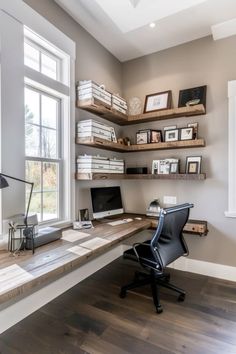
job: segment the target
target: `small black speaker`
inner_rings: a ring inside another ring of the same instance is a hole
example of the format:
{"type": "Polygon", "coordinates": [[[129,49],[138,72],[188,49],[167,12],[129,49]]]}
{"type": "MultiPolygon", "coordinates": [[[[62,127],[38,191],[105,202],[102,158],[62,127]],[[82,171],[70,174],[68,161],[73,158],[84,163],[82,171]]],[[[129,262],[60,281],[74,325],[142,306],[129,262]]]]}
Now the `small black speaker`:
{"type": "Polygon", "coordinates": [[[146,167],[130,167],[126,169],[126,174],[148,174],[148,168],[146,167]]]}

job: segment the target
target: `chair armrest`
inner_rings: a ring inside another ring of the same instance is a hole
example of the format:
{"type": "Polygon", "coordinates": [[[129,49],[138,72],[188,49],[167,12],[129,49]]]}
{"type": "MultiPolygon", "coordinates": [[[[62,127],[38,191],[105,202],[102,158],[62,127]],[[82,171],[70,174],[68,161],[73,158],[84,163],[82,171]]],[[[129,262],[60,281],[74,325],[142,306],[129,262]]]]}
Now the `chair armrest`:
{"type": "Polygon", "coordinates": [[[144,246],[148,246],[150,249],[150,244],[144,243],[134,243],[132,247],[133,247],[134,252],[138,260],[140,259],[138,258],[140,258],[138,253],[136,249],[136,247],[138,247],[140,245],[144,246]]]}

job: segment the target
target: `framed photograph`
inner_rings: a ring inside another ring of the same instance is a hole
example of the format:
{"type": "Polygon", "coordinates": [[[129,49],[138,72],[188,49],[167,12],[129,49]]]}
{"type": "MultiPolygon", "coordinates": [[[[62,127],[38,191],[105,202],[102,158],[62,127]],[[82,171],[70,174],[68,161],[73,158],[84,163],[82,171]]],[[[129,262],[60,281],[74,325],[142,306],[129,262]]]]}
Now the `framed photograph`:
{"type": "Polygon", "coordinates": [[[164,160],[159,160],[159,166],[158,173],[161,174],[169,174],[170,172],[170,164],[168,160],[166,159],[164,160]]]}
{"type": "Polygon", "coordinates": [[[162,110],[169,109],[171,108],[171,99],[172,97],[170,89],[169,91],[166,91],[158,93],[147,95],[145,99],[144,109],[144,113],[162,110]]]}
{"type": "Polygon", "coordinates": [[[189,156],[187,157],[186,158],[186,167],[185,169],[186,173],[193,173],[200,174],[201,172],[201,167],[202,157],[200,156],[189,156]],[[196,168],[196,173],[195,171],[196,168]]]}
{"type": "Polygon", "coordinates": [[[147,144],[148,142],[148,133],[146,132],[140,132],[136,133],[136,143],[139,144],[147,144]]]}
{"type": "Polygon", "coordinates": [[[188,164],[188,168],[187,173],[190,174],[197,174],[198,172],[198,170],[199,162],[189,162],[188,164]]]}
{"type": "Polygon", "coordinates": [[[163,128],[164,132],[166,130],[172,130],[177,129],[177,125],[173,125],[171,126],[167,126],[163,128]]]}
{"type": "Polygon", "coordinates": [[[170,164],[170,168],[169,173],[172,174],[178,174],[179,172],[179,163],[177,162],[173,162],[171,163],[170,164]]]}
{"type": "Polygon", "coordinates": [[[178,129],[174,129],[172,130],[167,130],[163,133],[165,133],[165,142],[178,141],[178,137],[179,133],[178,129]]]}
{"type": "Polygon", "coordinates": [[[193,139],[197,139],[198,137],[198,122],[194,122],[196,123],[191,123],[187,124],[187,127],[193,127],[193,139]]]}
{"type": "Polygon", "coordinates": [[[158,174],[159,172],[159,161],[161,160],[153,160],[152,163],[152,174],[158,174]]]}
{"type": "Polygon", "coordinates": [[[151,143],[158,143],[163,141],[162,138],[162,131],[160,130],[151,130],[150,144],[151,143]]]}
{"type": "Polygon", "coordinates": [[[188,127],[186,128],[181,128],[180,131],[180,140],[192,140],[193,138],[193,127],[188,127]]]}
{"type": "Polygon", "coordinates": [[[179,92],[179,96],[178,107],[191,106],[199,104],[203,104],[205,108],[206,106],[206,92],[207,86],[206,85],[202,86],[187,89],[181,90],[179,92]]]}
{"type": "Polygon", "coordinates": [[[147,143],[150,143],[151,139],[151,129],[143,129],[141,130],[140,130],[136,133],[143,133],[147,134],[147,143]]]}

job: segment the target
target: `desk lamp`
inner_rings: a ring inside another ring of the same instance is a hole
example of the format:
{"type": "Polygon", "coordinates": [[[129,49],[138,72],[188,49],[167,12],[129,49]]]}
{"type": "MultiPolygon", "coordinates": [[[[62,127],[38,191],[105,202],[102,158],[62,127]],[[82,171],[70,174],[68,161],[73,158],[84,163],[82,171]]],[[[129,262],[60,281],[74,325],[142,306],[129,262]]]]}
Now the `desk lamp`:
{"type": "Polygon", "coordinates": [[[14,177],[1,173],[0,174],[0,189],[2,189],[8,187],[9,185],[6,179],[7,178],[8,178],[31,185],[31,188],[28,203],[25,216],[24,219],[24,223],[27,229],[28,225],[28,216],[30,204],[32,196],[32,194],[34,183],[26,181],[25,180],[14,177]]]}

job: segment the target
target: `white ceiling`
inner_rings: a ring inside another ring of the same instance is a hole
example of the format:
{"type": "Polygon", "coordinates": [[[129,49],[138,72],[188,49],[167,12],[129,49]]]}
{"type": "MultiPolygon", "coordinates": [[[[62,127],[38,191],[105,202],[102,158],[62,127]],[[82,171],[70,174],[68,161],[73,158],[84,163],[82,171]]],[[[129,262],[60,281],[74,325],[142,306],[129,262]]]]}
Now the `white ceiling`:
{"type": "Polygon", "coordinates": [[[121,61],[125,61],[168,48],[203,37],[211,34],[211,26],[236,18],[236,0],[126,0],[54,0],[106,48],[121,61]],[[155,22],[156,27],[152,29],[148,26],[150,22],[155,22]]]}

